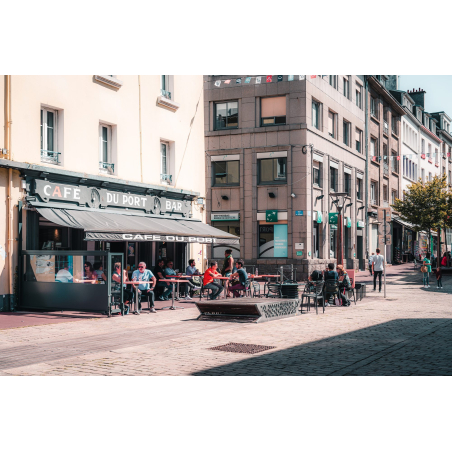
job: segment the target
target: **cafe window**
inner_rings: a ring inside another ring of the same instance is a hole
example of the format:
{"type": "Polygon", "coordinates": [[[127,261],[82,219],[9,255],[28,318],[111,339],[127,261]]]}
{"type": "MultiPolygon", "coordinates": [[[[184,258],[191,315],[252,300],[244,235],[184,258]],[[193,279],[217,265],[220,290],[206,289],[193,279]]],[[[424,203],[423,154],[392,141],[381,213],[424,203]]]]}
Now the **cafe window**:
{"type": "Polygon", "coordinates": [[[239,174],[239,160],[234,160],[232,161],[218,161],[212,162],[212,185],[215,186],[236,185],[240,185],[239,174]]]}
{"type": "Polygon", "coordinates": [[[322,179],[321,175],[322,167],[322,163],[315,161],[313,161],[313,185],[320,187],[322,186],[322,179]]]}
{"type": "Polygon", "coordinates": [[[215,104],[215,129],[218,130],[236,128],[238,128],[238,101],[228,101],[230,102],[219,103],[215,104]]]}
{"type": "Polygon", "coordinates": [[[282,125],[286,124],[286,96],[280,97],[261,98],[261,126],[282,125]]]}
{"type": "Polygon", "coordinates": [[[261,224],[259,227],[259,258],[271,258],[276,257],[287,258],[288,254],[287,249],[287,224],[279,224],[269,225],[261,224]]]}
{"type": "Polygon", "coordinates": [[[330,167],[330,187],[331,191],[337,191],[338,179],[338,169],[334,168],[335,167],[330,167]]]}
{"type": "Polygon", "coordinates": [[[258,159],[259,184],[285,184],[287,181],[286,167],[287,167],[287,157],[278,157],[280,158],[266,159],[258,159]]]}

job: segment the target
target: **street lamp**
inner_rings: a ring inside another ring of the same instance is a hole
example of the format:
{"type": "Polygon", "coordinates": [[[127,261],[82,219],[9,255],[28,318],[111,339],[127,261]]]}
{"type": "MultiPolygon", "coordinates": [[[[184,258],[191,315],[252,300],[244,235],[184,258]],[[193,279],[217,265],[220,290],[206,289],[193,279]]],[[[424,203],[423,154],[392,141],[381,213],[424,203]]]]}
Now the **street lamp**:
{"type": "Polygon", "coordinates": [[[349,192],[332,192],[328,195],[337,198],[331,202],[336,205],[338,212],[338,229],[337,252],[337,265],[343,265],[342,241],[343,231],[343,226],[342,211],[344,207],[345,196],[349,196],[349,192]]]}

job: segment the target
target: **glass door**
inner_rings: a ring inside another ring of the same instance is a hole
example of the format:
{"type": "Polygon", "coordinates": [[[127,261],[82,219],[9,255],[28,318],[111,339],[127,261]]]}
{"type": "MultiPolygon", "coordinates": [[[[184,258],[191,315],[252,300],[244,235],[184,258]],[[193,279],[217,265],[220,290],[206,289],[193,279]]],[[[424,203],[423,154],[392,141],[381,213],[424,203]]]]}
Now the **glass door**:
{"type": "Polygon", "coordinates": [[[123,300],[124,294],[124,257],[123,253],[109,253],[108,258],[109,265],[108,266],[108,277],[107,275],[108,285],[109,307],[108,316],[114,313],[119,313],[124,314],[124,304],[123,300]]]}

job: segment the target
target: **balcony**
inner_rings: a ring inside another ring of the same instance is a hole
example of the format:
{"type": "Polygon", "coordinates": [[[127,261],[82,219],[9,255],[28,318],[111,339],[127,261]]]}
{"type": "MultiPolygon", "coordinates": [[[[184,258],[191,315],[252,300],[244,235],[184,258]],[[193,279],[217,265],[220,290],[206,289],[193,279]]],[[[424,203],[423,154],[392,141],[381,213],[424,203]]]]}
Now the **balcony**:
{"type": "Polygon", "coordinates": [[[389,127],[387,121],[384,121],[383,124],[383,133],[387,135],[389,134],[389,127]]]}
{"type": "Polygon", "coordinates": [[[161,174],[160,177],[161,177],[161,181],[168,183],[166,184],[171,184],[172,182],[172,175],[166,174],[161,174]]]}
{"type": "Polygon", "coordinates": [[[58,164],[59,162],[59,157],[58,157],[61,153],[54,151],[45,150],[41,150],[41,162],[54,164],[58,164]]]}
{"type": "Polygon", "coordinates": [[[110,174],[114,174],[114,165],[113,163],[103,162],[99,162],[99,169],[101,173],[110,174]]]}

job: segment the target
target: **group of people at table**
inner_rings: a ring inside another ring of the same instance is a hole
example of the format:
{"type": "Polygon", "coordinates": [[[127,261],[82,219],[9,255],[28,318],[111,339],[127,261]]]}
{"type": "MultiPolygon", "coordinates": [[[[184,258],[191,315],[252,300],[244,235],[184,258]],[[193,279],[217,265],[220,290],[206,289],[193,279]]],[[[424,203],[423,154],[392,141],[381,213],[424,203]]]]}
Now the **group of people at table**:
{"type": "Polygon", "coordinates": [[[121,262],[114,263],[114,271],[112,275],[112,281],[118,284],[122,283],[124,287],[123,291],[126,307],[133,301],[133,286],[138,284],[138,291],[141,301],[149,301],[151,312],[156,312],[154,305],[156,287],[159,293],[158,299],[162,301],[167,300],[172,295],[174,278],[178,278],[181,289],[181,296],[186,300],[193,300],[190,296],[190,289],[197,290],[202,288],[194,282],[193,276],[203,277],[202,284],[205,289],[210,289],[210,300],[216,300],[224,290],[223,286],[214,281],[219,280],[229,281],[228,292],[232,293],[234,297],[240,296],[239,291],[246,288],[248,276],[244,268],[244,263],[241,259],[234,263],[231,250],[226,250],[223,266],[219,274],[218,270],[218,263],[213,260],[203,275],[196,269],[195,259],[190,259],[184,275],[175,271],[173,261],[169,260],[165,263],[164,259],[159,259],[153,271],[146,268],[146,262],[139,262],[138,269],[133,272],[130,281],[126,269],[121,270],[121,262]],[[180,278],[184,278],[183,282],[180,278]]]}

